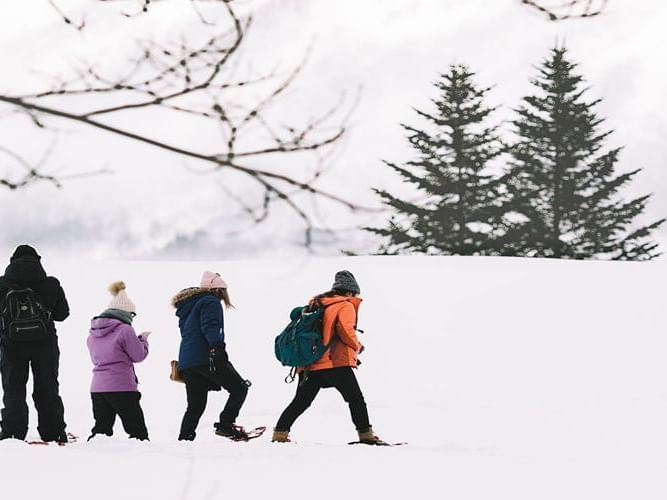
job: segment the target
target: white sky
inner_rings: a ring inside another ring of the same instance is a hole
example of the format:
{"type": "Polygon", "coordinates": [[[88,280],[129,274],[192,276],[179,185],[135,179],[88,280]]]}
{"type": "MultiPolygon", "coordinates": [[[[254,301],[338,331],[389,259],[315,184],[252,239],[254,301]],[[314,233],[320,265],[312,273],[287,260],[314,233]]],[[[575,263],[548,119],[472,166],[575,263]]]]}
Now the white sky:
{"type": "MultiPolygon", "coordinates": [[[[654,192],[646,222],[667,215],[667,126],[664,117],[667,101],[667,67],[664,62],[666,3],[660,0],[611,1],[605,15],[590,20],[550,23],[513,0],[337,0],[252,0],[239,3],[239,9],[253,9],[255,18],[244,53],[257,71],[279,65],[284,74],[297,62],[312,41],[312,50],[306,68],[276,110],[287,123],[306,119],[334,103],[343,90],[350,96],[361,87],[361,99],[352,117],[352,127],[337,154],[335,166],[320,185],[366,205],[376,203],[369,187],[396,188],[397,182],[380,160],[400,161],[411,155],[399,123],[419,124],[412,107],[426,108],[434,95],[432,83],[453,62],[467,63],[477,73],[480,85],[495,85],[490,103],[502,106],[495,118],[510,119],[520,97],[531,91],[529,82],[537,65],[557,41],[565,40],[591,87],[590,98],[604,97],[598,111],[615,131],[607,146],[624,145],[620,169],[644,168],[626,192],[629,197],[654,192]]],[[[186,168],[198,166],[148,147],[60,121],[47,121],[63,130],[49,166],[64,173],[111,167],[114,175],[68,182],[62,191],[45,184],[16,193],[0,190],[0,209],[6,223],[0,236],[0,250],[28,240],[56,254],[131,257],[167,256],[192,257],[292,254],[300,236],[298,218],[281,210],[261,227],[248,231],[248,223],[239,218],[239,208],[220,190],[220,182],[232,187],[238,195],[249,196],[247,184],[228,174],[194,175],[186,168]]],[[[150,15],[128,20],[118,15],[118,8],[93,9],[91,1],[64,0],[58,3],[76,20],[85,11],[89,28],[81,34],[63,23],[44,0],[7,4],[0,19],[0,56],[4,64],[0,89],[6,93],[20,93],[45,83],[42,73],[60,74],[83,57],[117,69],[138,37],[151,32],[155,38],[177,38],[182,31],[195,36],[201,28],[186,0],[171,0],[153,6],[150,15]]],[[[175,141],[208,149],[213,147],[218,138],[190,123],[175,125],[154,114],[126,115],[113,123],[171,136],[175,141]]],[[[51,138],[30,125],[25,118],[0,120],[0,143],[36,162],[51,138]]],[[[370,250],[367,234],[349,228],[378,221],[376,216],[357,218],[327,205],[319,208],[322,221],[344,229],[341,239],[322,251],[334,252],[341,248],[370,250]]],[[[7,158],[1,157],[0,169],[5,168],[7,158]]],[[[659,236],[667,241],[667,226],[659,236]]]]}

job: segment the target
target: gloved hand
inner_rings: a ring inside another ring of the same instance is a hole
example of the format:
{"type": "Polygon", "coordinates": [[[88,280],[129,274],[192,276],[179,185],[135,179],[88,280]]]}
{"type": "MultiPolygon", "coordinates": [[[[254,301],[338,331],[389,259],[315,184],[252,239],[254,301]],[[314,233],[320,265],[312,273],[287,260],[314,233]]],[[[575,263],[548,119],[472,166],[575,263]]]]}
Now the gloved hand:
{"type": "Polygon", "coordinates": [[[212,373],[216,372],[216,367],[227,362],[228,360],[228,356],[224,347],[225,346],[217,346],[209,348],[209,368],[212,373]]]}
{"type": "Polygon", "coordinates": [[[148,338],[152,332],[150,331],[144,331],[146,332],[142,332],[139,336],[146,340],[148,340],[148,338]]]}

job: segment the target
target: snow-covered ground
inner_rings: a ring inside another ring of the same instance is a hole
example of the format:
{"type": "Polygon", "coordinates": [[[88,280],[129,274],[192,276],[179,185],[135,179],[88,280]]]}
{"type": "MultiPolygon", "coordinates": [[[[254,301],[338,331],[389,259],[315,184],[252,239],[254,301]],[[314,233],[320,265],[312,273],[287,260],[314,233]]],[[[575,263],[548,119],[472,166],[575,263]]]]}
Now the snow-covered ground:
{"type": "MultiPolygon", "coordinates": [[[[43,261],[49,272],[60,277],[72,305],[72,317],[60,325],[61,385],[69,430],[85,438],[92,422],[88,390],[91,368],[85,344],[89,318],[103,309],[110,299],[106,287],[112,280],[125,279],[128,294],[138,306],[136,330],[152,330],[150,357],[137,367],[152,442],[140,444],[127,439],[118,422],[115,436],[63,446],[37,447],[14,441],[0,442],[1,498],[183,499],[320,497],[328,498],[573,499],[667,499],[667,343],[664,312],[667,266],[661,262],[643,264],[480,258],[365,257],[199,262],[117,262],[43,261]],[[366,348],[358,374],[376,432],[387,441],[408,441],[408,446],[386,448],[346,446],[356,436],[345,404],[334,390],[323,391],[308,412],[292,427],[295,444],[271,444],[269,434],[249,443],[235,443],[213,436],[212,425],[224,402],[223,393],[212,393],[194,444],[175,441],[185,404],[184,387],[168,380],[168,363],[177,353],[178,329],[169,298],[179,289],[196,284],[203,269],[219,270],[228,282],[237,309],[226,311],[226,332],[231,361],[253,384],[238,423],[248,426],[273,425],[296,388],[283,382],[286,371],[273,357],[273,339],[286,322],[291,307],[330,287],[335,271],[348,268],[358,277],[364,298],[359,323],[366,348]]],[[[31,436],[35,436],[35,416],[31,409],[31,436]]]]}

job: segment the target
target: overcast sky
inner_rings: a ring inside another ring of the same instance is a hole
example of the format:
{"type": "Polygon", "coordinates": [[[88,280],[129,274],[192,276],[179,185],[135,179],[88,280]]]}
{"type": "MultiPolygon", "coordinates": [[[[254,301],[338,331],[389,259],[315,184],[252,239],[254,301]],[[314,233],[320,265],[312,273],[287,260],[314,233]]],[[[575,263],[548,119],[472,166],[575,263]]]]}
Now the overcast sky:
{"type": "MultiPolygon", "coordinates": [[[[298,123],[333,105],[345,91],[344,107],[352,106],[357,91],[360,97],[351,117],[349,132],[332,157],[332,166],[320,185],[365,205],[377,204],[370,187],[398,188],[398,182],[380,160],[401,161],[411,155],[399,123],[420,124],[412,108],[427,108],[434,95],[432,83],[454,62],[466,63],[476,72],[479,85],[493,86],[489,103],[500,105],[496,120],[509,120],[520,98],[530,92],[535,68],[555,43],[565,42],[590,86],[589,98],[604,98],[597,109],[613,132],[607,146],[625,146],[619,165],[620,170],[644,169],[625,193],[628,197],[654,192],[645,222],[667,215],[667,120],[667,66],[665,62],[667,3],[662,0],[610,1],[608,11],[598,18],[552,23],[513,0],[247,0],[237,4],[241,12],[255,15],[242,55],[243,66],[258,72],[276,67],[286,75],[311,46],[306,67],[275,111],[284,123],[298,123]]],[[[67,174],[109,167],[114,174],[70,181],[59,190],[46,183],[15,192],[0,189],[0,209],[3,216],[0,251],[26,240],[53,254],[66,256],[142,258],[157,257],[202,258],[300,253],[300,219],[284,208],[258,228],[242,217],[242,209],[224,194],[221,184],[250,199],[253,193],[248,184],[227,173],[200,175],[191,172],[202,166],[111,135],[50,118],[47,124],[60,130],[48,164],[51,171],[67,174]]],[[[170,0],[153,5],[150,14],[127,20],[116,5],[99,8],[91,1],[63,0],[58,3],[75,21],[85,15],[88,27],[81,33],[62,22],[46,0],[7,3],[0,18],[1,92],[12,95],[48,87],[47,74],[63,74],[83,57],[113,72],[125,68],[127,56],[136,50],[136,39],[150,36],[157,40],[200,35],[204,29],[186,0],[170,0]]],[[[354,216],[338,206],[313,207],[319,223],[341,229],[339,235],[317,249],[330,254],[340,249],[371,250],[375,242],[355,226],[377,222],[379,215],[354,216]]],[[[182,144],[208,149],[219,140],[192,122],[171,123],[152,113],[129,113],[113,121],[118,126],[164,135],[182,144]]],[[[24,116],[9,115],[9,108],[0,106],[0,144],[36,162],[53,141],[54,133],[37,130],[24,116]]],[[[6,156],[0,157],[0,170],[12,164],[6,156]]],[[[667,244],[667,226],[657,237],[667,244]]]]}

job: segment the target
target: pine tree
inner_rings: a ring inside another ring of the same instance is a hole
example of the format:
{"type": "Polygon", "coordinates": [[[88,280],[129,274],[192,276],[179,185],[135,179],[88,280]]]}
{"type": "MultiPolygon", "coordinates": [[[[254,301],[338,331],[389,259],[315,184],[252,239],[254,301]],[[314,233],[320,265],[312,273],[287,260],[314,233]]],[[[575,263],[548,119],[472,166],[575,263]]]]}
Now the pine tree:
{"type": "Polygon", "coordinates": [[[379,251],[386,254],[411,253],[480,255],[498,254],[499,250],[495,247],[495,236],[501,233],[503,213],[498,181],[490,172],[491,163],[503,152],[504,147],[497,135],[497,127],[484,125],[488,117],[495,109],[484,106],[483,101],[490,88],[478,88],[473,81],[474,74],[465,65],[452,65],[435,85],[439,92],[438,98],[433,100],[435,110],[434,114],[415,110],[428,123],[428,130],[422,130],[406,125],[401,126],[407,131],[408,141],[417,154],[416,158],[401,166],[388,162],[384,162],[416,190],[419,197],[418,201],[402,199],[384,190],[375,189],[384,204],[395,211],[385,228],[365,228],[389,239],[379,251]]]}
{"type": "Polygon", "coordinates": [[[566,48],[554,48],[539,68],[539,76],[531,82],[538,90],[535,95],[524,98],[514,122],[519,141],[511,148],[510,169],[505,179],[512,196],[512,210],[522,215],[525,220],[513,226],[506,236],[504,244],[519,255],[582,259],[595,258],[618,260],[648,260],[659,255],[657,244],[647,240],[651,232],[663,223],[664,219],[634,230],[629,229],[635,218],[643,212],[650,196],[644,196],[625,202],[619,195],[619,190],[633,179],[640,169],[618,174],[616,170],[621,148],[605,150],[604,143],[612,131],[599,131],[602,120],[593,110],[601,99],[586,101],[583,96],[586,91],[583,78],[575,72],[576,65],[568,60],[566,48]]]}

